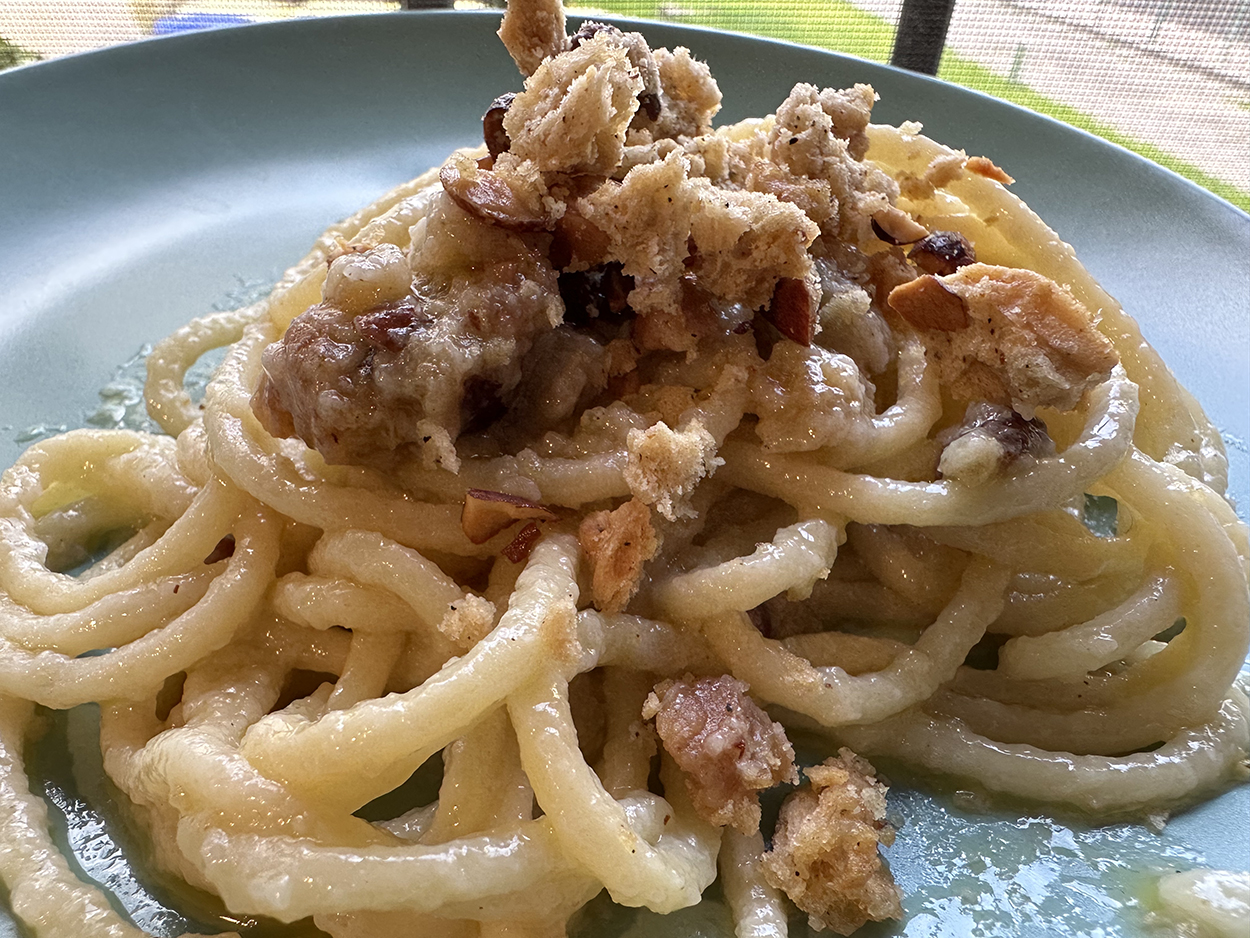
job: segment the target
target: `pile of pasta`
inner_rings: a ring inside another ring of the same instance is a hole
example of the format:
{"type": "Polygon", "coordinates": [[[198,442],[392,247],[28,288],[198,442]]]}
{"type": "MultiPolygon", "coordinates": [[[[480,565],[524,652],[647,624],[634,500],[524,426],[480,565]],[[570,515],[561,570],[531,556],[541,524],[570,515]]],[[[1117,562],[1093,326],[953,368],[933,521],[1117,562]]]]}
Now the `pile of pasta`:
{"type": "MultiPolygon", "coordinates": [[[[149,360],[149,409],[167,435],[81,430],[36,444],[2,478],[0,506],[0,870],[16,914],[42,936],[137,936],[99,891],[77,880],[50,841],[44,804],[29,791],[21,753],[38,725],[37,710],[100,702],[103,765],[149,839],[160,871],[219,896],[230,911],[291,921],[309,916],[333,937],[563,935],[569,917],[604,888],[615,902],[665,912],[695,904],[719,871],[740,935],[786,935],[787,907],[760,871],[763,837],[713,827],[694,811],[676,766],[637,731],[645,698],[661,678],[731,673],[777,718],[850,748],[1005,794],[1106,816],[1165,808],[1227,782],[1247,756],[1247,700],[1233,683],[1248,648],[1247,533],[1223,495],[1227,471],[1219,435],[1126,316],[1050,229],[997,181],[966,172],[938,187],[906,187],[898,206],[929,227],[963,233],[987,263],[1032,269],[1064,285],[1099,318],[1122,363],[1071,412],[1046,414],[1057,451],[980,482],[909,480],[942,412],[941,389],[922,345],[900,344],[895,403],[855,415],[854,445],[778,455],[734,430],[743,419],[741,400],[709,394],[699,405],[724,460],[693,501],[704,521],[686,563],[652,574],[646,616],[593,608],[575,522],[587,508],[627,497],[626,451],[465,459],[459,474],[416,467],[400,481],[364,467],[329,465],[297,439],[274,439],[252,413],[264,348],[321,295],[331,253],[384,232],[400,249],[439,187],[436,174],[422,175],[330,230],[261,304],[193,321],[159,345],[149,360]],[[460,524],[467,490],[516,491],[518,484],[563,513],[520,563],[501,554],[515,530],[475,545],[460,524]],[[440,752],[444,769],[438,800],[382,822],[356,816],[440,752]],[[750,612],[786,596],[812,620],[855,625],[768,638],[750,612]],[[182,388],[187,369],[209,349],[229,347],[201,407],[182,388]],[[1116,500],[1115,532],[1093,532],[1081,518],[1086,495],[1116,500]],[[134,533],[76,575],[64,573],[103,532],[134,533]],[[999,652],[992,668],[964,664],[987,640],[999,652]]],[[[868,159],[896,179],[917,178],[948,150],[909,127],[872,126],[868,159]]]]}

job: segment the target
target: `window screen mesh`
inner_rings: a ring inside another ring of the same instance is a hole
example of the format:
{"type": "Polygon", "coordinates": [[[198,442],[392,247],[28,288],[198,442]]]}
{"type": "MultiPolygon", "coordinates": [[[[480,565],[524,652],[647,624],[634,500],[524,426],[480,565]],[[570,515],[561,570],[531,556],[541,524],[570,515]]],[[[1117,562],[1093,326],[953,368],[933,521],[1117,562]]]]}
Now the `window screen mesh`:
{"type": "MultiPolygon", "coordinates": [[[[939,77],[1001,97],[1090,130],[1161,163],[1250,211],[1250,4],[1242,0],[957,0],[948,31],[939,77]]],[[[393,10],[405,5],[450,6],[453,0],[86,0],[72,4],[59,0],[0,0],[0,67],[164,33],[212,25],[290,17],[393,10]]],[[[888,62],[903,0],[592,0],[591,6],[602,11],[738,30],[832,49],[888,62]]],[[[456,6],[483,6],[472,0],[458,0],[456,6]]]]}

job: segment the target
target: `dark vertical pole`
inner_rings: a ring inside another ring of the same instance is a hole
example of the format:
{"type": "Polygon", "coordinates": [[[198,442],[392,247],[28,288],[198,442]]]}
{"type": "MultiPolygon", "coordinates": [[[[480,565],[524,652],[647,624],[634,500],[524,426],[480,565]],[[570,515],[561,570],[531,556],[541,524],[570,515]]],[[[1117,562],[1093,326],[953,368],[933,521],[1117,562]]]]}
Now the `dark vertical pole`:
{"type": "Polygon", "coordinates": [[[891,65],[935,76],[941,59],[945,39],[956,0],[904,0],[898,23],[896,37],[891,60],[891,65]]]}

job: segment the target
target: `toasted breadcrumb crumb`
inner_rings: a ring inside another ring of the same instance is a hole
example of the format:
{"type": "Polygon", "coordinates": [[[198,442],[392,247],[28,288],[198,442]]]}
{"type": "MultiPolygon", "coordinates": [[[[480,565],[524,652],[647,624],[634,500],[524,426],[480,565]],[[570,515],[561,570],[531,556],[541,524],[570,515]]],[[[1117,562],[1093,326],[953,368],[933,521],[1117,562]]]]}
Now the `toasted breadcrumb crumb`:
{"type": "Polygon", "coordinates": [[[887,788],[876,779],[873,765],[844,747],[837,756],[804,771],[810,783],[792,794],[783,803],[770,850],[762,859],[767,882],[785,892],[798,907],[809,914],[809,924],[816,931],[827,929],[847,936],[867,922],[902,917],[901,894],[878,852],[878,844],[891,845],[895,831],[885,822],[887,788]]]}
{"type": "Polygon", "coordinates": [[[965,164],[967,170],[1005,185],[1012,184],[1016,180],[988,158],[978,156],[968,158],[965,164]]]}
{"type": "Polygon", "coordinates": [[[452,641],[465,647],[470,647],[490,632],[494,625],[496,610],[494,604],[479,596],[470,593],[450,606],[443,618],[438,624],[438,630],[452,641]]]}
{"type": "Polygon", "coordinates": [[[645,562],[655,556],[659,546],[659,539],[651,522],[651,509],[635,497],[611,512],[606,510],[590,514],[582,522],[578,533],[579,543],[589,559],[592,571],[592,597],[597,608],[605,612],[620,612],[639,587],[645,562]]]}
{"type": "Polygon", "coordinates": [[[1075,408],[1087,390],[1106,380],[1119,358],[1110,341],[1097,330],[1091,314],[1067,289],[1031,270],[972,264],[942,278],[925,277],[896,289],[890,296],[890,305],[911,322],[919,323],[942,383],[957,400],[982,400],[1012,406],[1027,418],[1043,405],[1065,411],[1075,408]],[[952,328],[916,305],[924,302],[913,285],[929,281],[940,285],[944,293],[964,309],[966,324],[952,328]]]}
{"type": "Polygon", "coordinates": [[[529,160],[541,171],[609,175],[623,159],[625,133],[638,107],[637,95],[643,85],[624,48],[605,37],[593,37],[574,49],[540,64],[504,116],[503,125],[511,142],[510,153],[520,160],[529,160]]]}
{"type": "Polygon", "coordinates": [[[557,55],[566,47],[565,19],[563,3],[559,0],[531,0],[525,3],[508,3],[498,34],[504,45],[523,75],[528,76],[535,72],[544,59],[557,55]]]}
{"type": "Polygon", "coordinates": [[[634,496],[655,507],[667,520],[674,521],[679,517],[693,517],[695,513],[689,502],[691,494],[702,479],[711,475],[724,462],[716,454],[716,441],[699,420],[694,420],[684,429],[675,431],[662,421],[645,430],[630,430],[627,437],[628,464],[624,471],[624,478],[634,496]]]}

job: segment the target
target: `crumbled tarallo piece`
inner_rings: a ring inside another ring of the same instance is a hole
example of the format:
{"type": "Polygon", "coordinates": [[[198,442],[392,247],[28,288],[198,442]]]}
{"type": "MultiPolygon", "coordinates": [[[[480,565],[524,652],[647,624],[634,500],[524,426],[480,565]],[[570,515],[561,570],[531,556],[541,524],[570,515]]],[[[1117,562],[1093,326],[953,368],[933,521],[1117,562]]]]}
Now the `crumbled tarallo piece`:
{"type": "MultiPolygon", "coordinates": [[[[772,195],[746,191],[719,190],[715,192],[701,192],[692,219],[690,236],[698,250],[685,261],[701,288],[730,303],[740,303],[753,309],[765,306],[773,295],[775,286],[783,278],[804,280],[813,268],[806,249],[819,233],[819,229],[799,208],[772,195]]],[[[711,185],[700,180],[699,189],[711,189],[711,185]]]]}
{"type": "Polygon", "coordinates": [[[504,45],[523,75],[532,75],[546,58],[556,56],[566,48],[565,17],[562,0],[531,0],[525,3],[508,3],[498,34],[504,45]]]}
{"type": "Polygon", "coordinates": [[[865,132],[875,95],[870,86],[860,84],[849,90],[820,89],[800,82],[779,107],[761,157],[797,178],[816,181],[829,187],[830,217],[820,219],[821,231],[861,250],[879,244],[871,227],[872,216],[891,207],[898,195],[898,186],[889,176],[860,159],[868,146],[865,132]]]}
{"type": "Polygon", "coordinates": [[[772,452],[836,445],[874,401],[873,375],[886,371],[897,347],[886,318],[886,294],[916,275],[898,241],[918,224],[896,206],[897,184],[864,159],[874,91],[864,84],[841,90],[797,84],[771,117],[713,131],[722,96],[709,70],[684,48],[651,50],[642,34],[589,20],[569,37],[559,2],[512,3],[499,33],[526,79],[524,90],[485,103],[487,151],[458,151],[440,170],[438,184],[341,245],[330,261],[322,301],[301,314],[264,354],[264,373],[252,407],[275,436],[298,436],[331,463],[367,465],[389,471],[413,465],[458,472],[463,459],[534,452],[577,458],[607,445],[583,426],[585,415],[616,402],[646,408],[611,424],[629,456],[622,475],[632,495],[672,524],[692,515],[690,497],[719,464],[718,444],[743,418],[772,452]],[[735,388],[718,390],[720,366],[701,368],[708,381],[660,377],[672,361],[687,367],[734,359],[735,388]]]}
{"type": "Polygon", "coordinates": [[[958,401],[988,401],[1011,406],[1028,418],[1039,407],[1053,407],[1064,412],[1075,408],[1087,390],[1107,379],[1119,358],[1109,340],[1098,331],[1090,312],[1067,290],[1037,272],[974,263],[944,277],[923,276],[891,292],[889,303],[902,317],[923,331],[930,358],[936,364],[941,382],[958,401]]]}
{"type": "Polygon", "coordinates": [[[681,430],[674,430],[662,421],[644,430],[630,430],[627,437],[628,464],[624,471],[624,478],[634,497],[655,508],[666,519],[673,521],[680,517],[694,517],[694,512],[689,500],[699,482],[724,463],[716,454],[717,447],[715,439],[699,420],[694,420],[681,430]]]}
{"type": "Polygon", "coordinates": [[[730,826],[747,835],[758,830],[761,816],[758,793],[779,783],[798,781],[793,750],[782,726],[774,721],[747,696],[748,685],[728,675],[696,679],[688,675],[682,680],[666,680],[657,685],[644,704],[642,718],[653,719],[664,747],[684,773],[694,808],[702,818],[718,826],[730,826]]]}
{"type": "Polygon", "coordinates": [[[828,929],[842,935],[850,935],[866,922],[902,917],[901,895],[878,851],[878,844],[891,845],[895,834],[886,821],[886,787],[876,779],[874,767],[845,747],[837,756],[803,771],[810,783],[789,796],[782,806],[770,849],[762,858],[767,882],[786,893],[799,908],[808,913],[810,926],[817,931],[828,929]]]}
{"type": "Polygon", "coordinates": [[[673,50],[657,49],[655,55],[661,86],[661,114],[649,129],[654,138],[694,137],[710,133],[712,119],[721,106],[721,93],[707,65],[695,59],[687,48],[679,47],[673,50]]]}
{"type": "Polygon", "coordinates": [[[767,304],[778,281],[784,277],[803,278],[812,267],[806,250],[820,230],[797,207],[770,194],[718,189],[701,177],[690,178],[690,159],[680,150],[672,150],[663,161],[634,167],[619,185],[609,182],[579,203],[578,211],[607,235],[608,257],[621,263],[624,274],[635,278],[630,300],[633,310],[644,322],[644,342],[647,347],[692,350],[714,325],[706,307],[708,296],[727,304],[742,303],[753,308],[767,304]]]}
{"type": "Polygon", "coordinates": [[[905,173],[899,178],[900,192],[904,197],[918,201],[932,198],[936,190],[949,184],[964,175],[967,156],[961,150],[934,157],[919,176],[905,173]]]}
{"type": "Polygon", "coordinates": [[[965,164],[967,170],[976,174],[1005,185],[1013,184],[1015,180],[1000,167],[986,157],[977,156],[968,158],[965,164]]]}
{"type": "Polygon", "coordinates": [[[614,510],[605,510],[592,513],[583,520],[578,532],[579,542],[589,561],[592,573],[592,597],[597,608],[605,612],[619,612],[637,591],[642,579],[644,564],[656,554],[660,542],[651,520],[651,509],[635,497],[614,510]]]}
{"type": "Polygon", "coordinates": [[[492,603],[471,593],[451,605],[438,626],[439,631],[452,641],[464,647],[470,647],[490,632],[494,625],[496,609],[492,603]]]}
{"type": "Polygon", "coordinates": [[[525,90],[516,96],[502,123],[512,144],[509,152],[519,160],[527,160],[543,171],[605,175],[611,173],[622,160],[626,131],[638,107],[637,95],[643,84],[625,49],[606,37],[596,36],[574,49],[542,62],[527,82],[525,90]]]}

